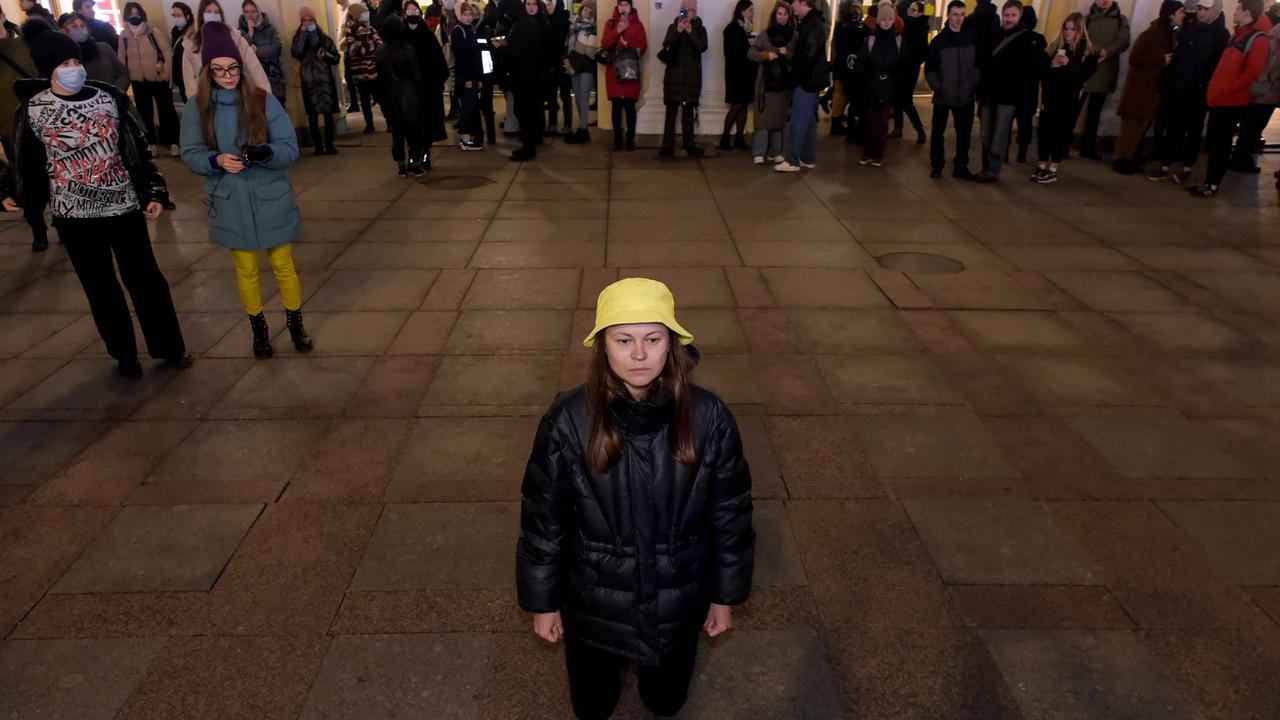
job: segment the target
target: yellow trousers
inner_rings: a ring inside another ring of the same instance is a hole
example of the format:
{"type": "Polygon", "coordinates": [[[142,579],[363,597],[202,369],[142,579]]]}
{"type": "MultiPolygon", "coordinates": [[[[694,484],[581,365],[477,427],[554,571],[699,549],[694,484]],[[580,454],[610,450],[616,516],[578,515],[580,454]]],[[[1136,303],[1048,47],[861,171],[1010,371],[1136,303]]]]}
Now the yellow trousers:
{"type": "MultiPolygon", "coordinates": [[[[259,277],[260,251],[242,250],[231,250],[236,272],[238,292],[247,315],[256,315],[264,311],[259,277]]],[[[268,261],[277,280],[285,310],[297,310],[301,308],[302,300],[301,284],[293,262],[291,244],[285,244],[266,251],[268,261]]]]}

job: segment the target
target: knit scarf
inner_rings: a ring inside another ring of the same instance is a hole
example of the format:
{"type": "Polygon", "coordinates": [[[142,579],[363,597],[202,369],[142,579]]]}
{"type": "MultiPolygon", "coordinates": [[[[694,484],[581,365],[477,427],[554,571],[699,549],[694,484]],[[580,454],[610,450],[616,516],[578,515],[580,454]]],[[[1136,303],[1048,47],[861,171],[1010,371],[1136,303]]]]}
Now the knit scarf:
{"type": "Polygon", "coordinates": [[[617,428],[624,434],[630,436],[643,436],[659,430],[669,424],[674,414],[675,403],[672,391],[665,384],[643,400],[635,400],[629,394],[616,398],[610,402],[610,410],[611,418],[617,428]]]}

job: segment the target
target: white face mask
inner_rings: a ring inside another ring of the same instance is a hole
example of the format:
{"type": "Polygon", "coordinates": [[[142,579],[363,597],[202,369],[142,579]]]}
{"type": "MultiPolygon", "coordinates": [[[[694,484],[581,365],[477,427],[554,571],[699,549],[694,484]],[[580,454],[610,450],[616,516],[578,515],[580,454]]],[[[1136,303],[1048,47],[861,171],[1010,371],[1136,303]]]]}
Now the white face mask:
{"type": "Polygon", "coordinates": [[[204,22],[222,22],[222,17],[220,13],[216,12],[206,12],[202,15],[204,22]]]}
{"type": "Polygon", "coordinates": [[[370,14],[366,12],[362,14],[359,18],[359,22],[366,23],[370,22],[370,14]]]}
{"type": "Polygon", "coordinates": [[[186,28],[187,22],[185,16],[178,16],[172,18],[174,27],[181,29],[186,28]]]}

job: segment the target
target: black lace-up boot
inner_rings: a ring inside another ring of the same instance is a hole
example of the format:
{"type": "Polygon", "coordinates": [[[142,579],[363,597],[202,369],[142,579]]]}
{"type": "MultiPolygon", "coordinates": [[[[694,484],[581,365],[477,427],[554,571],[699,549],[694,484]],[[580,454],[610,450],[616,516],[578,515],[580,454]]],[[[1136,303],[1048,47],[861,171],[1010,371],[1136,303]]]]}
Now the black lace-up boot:
{"type": "Polygon", "coordinates": [[[270,342],[270,335],[267,321],[264,314],[260,312],[258,314],[249,316],[250,321],[253,334],[253,352],[255,357],[262,358],[271,357],[274,352],[270,342]]]}
{"type": "Polygon", "coordinates": [[[286,323],[292,340],[297,351],[302,352],[310,352],[313,348],[313,344],[304,327],[301,310],[286,310],[286,323]]]}

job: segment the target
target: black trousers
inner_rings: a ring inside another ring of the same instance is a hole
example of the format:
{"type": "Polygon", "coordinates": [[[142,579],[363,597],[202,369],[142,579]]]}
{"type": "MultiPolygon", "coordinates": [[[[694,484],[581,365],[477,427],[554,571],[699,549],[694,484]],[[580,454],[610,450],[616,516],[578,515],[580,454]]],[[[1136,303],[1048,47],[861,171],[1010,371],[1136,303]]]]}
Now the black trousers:
{"type": "Polygon", "coordinates": [[[488,143],[492,144],[496,142],[496,119],[493,101],[494,97],[494,82],[490,79],[485,79],[480,82],[478,100],[480,116],[484,124],[488,143]]]}
{"type": "Polygon", "coordinates": [[[624,137],[624,127],[623,120],[625,116],[625,138],[626,142],[634,143],[636,132],[637,111],[635,99],[629,98],[612,99],[612,121],[615,144],[622,144],[624,137]]]}
{"type": "MultiPolygon", "coordinates": [[[[629,664],[628,660],[597,649],[567,637],[565,651],[572,707],[578,720],[605,720],[611,716],[620,697],[623,676],[629,664]]],[[[660,716],[674,716],[685,704],[696,660],[697,644],[696,639],[684,643],[664,656],[657,667],[638,667],[638,688],[642,701],[649,710],[660,716]]]]}
{"type": "Polygon", "coordinates": [[[1165,128],[1157,145],[1157,159],[1161,166],[1167,167],[1180,160],[1188,171],[1197,161],[1200,154],[1207,110],[1203,102],[1191,105],[1178,101],[1165,101],[1158,112],[1158,122],[1165,128]]]}
{"type": "Polygon", "coordinates": [[[1109,93],[1086,93],[1081,96],[1080,106],[1077,110],[1077,118],[1080,110],[1086,111],[1085,124],[1080,140],[1080,152],[1085,153],[1096,153],[1096,142],[1103,108],[1109,93]]]}
{"type": "Polygon", "coordinates": [[[572,92],[570,76],[563,72],[554,74],[549,82],[547,93],[547,127],[558,128],[559,108],[563,108],[564,127],[572,131],[572,92]]]}
{"type": "Polygon", "coordinates": [[[397,122],[391,124],[390,128],[392,135],[391,152],[393,160],[398,163],[403,163],[406,159],[406,145],[409,161],[418,162],[424,157],[423,132],[422,124],[415,122],[397,122]]]}
{"type": "Polygon", "coordinates": [[[932,132],[930,154],[932,168],[940,170],[945,166],[945,144],[944,139],[949,117],[954,118],[956,141],[956,145],[953,169],[968,169],[974,113],[974,105],[972,103],[959,107],[948,107],[935,104],[933,108],[932,121],[932,132]]]}
{"type": "Polygon", "coordinates": [[[1038,142],[1038,161],[1054,164],[1061,163],[1066,157],[1070,148],[1070,142],[1077,114],[1077,107],[1055,105],[1050,102],[1045,104],[1040,114],[1038,142]]]}
{"type": "Polygon", "coordinates": [[[311,139],[314,147],[321,148],[330,149],[334,147],[334,118],[332,113],[313,113],[308,115],[308,121],[311,139]],[[324,118],[324,124],[323,137],[321,134],[319,118],[324,118]]]}
{"type": "Polygon", "coordinates": [[[372,107],[374,95],[377,87],[376,81],[357,81],[353,93],[353,103],[358,98],[360,110],[362,114],[367,127],[372,127],[374,123],[372,107]]]}
{"type": "Polygon", "coordinates": [[[1246,119],[1247,107],[1215,107],[1210,109],[1205,143],[1209,158],[1205,183],[1212,185],[1220,185],[1227,171],[1232,150],[1232,142],[1238,126],[1246,119]]]}
{"type": "Polygon", "coordinates": [[[694,134],[694,118],[696,105],[688,103],[678,103],[674,104],[666,104],[666,109],[664,125],[664,131],[661,148],[665,150],[673,150],[675,127],[677,114],[680,115],[684,148],[689,149],[696,146],[694,134]]]}
{"type": "Polygon", "coordinates": [[[1258,152],[1257,143],[1268,123],[1275,109],[1275,105],[1250,104],[1246,110],[1235,149],[1232,164],[1238,166],[1254,166],[1252,155],[1258,152]]]}
{"type": "MultiPolygon", "coordinates": [[[[1020,152],[1025,152],[1031,145],[1033,137],[1033,126],[1037,109],[1036,101],[1019,103],[1015,115],[1015,124],[1017,125],[1016,142],[1020,152]]],[[[1036,94],[1038,100],[1038,88],[1036,94]]]]}
{"type": "Polygon", "coordinates": [[[154,257],[144,216],[139,210],[117,217],[83,219],[56,218],[54,223],[87,298],[95,324],[110,356],[121,361],[135,360],[137,356],[136,340],[128,305],[116,276],[116,268],[137,314],[149,355],[155,358],[176,358],[185,354],[185,345],[170,293],[169,286],[154,257]]]}
{"type": "MultiPolygon", "coordinates": [[[[47,239],[47,230],[44,220],[44,207],[35,207],[28,205],[23,208],[23,215],[24,219],[32,230],[33,240],[47,239]]],[[[12,164],[13,150],[10,135],[0,136],[0,144],[3,148],[6,157],[12,164]]]]}
{"type": "Polygon", "coordinates": [[[516,117],[519,123],[522,150],[535,151],[537,145],[541,144],[543,140],[544,119],[542,89],[536,86],[518,88],[513,91],[516,117]]]}
{"type": "Polygon", "coordinates": [[[173,104],[171,91],[168,82],[135,81],[131,82],[136,104],[143,121],[148,143],[168,146],[178,142],[179,120],[173,104]]]}
{"type": "Polygon", "coordinates": [[[918,111],[914,104],[914,90],[918,82],[921,69],[921,65],[916,64],[913,72],[908,72],[904,87],[900,89],[893,111],[893,122],[895,128],[901,130],[903,126],[904,113],[914,129],[923,130],[923,123],[918,111]]]}

